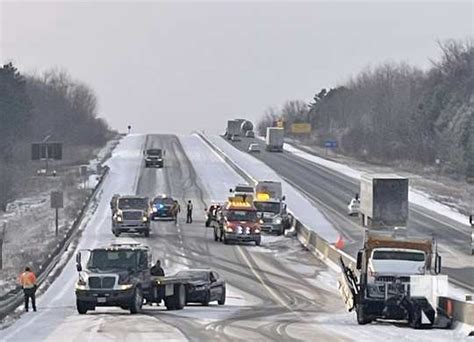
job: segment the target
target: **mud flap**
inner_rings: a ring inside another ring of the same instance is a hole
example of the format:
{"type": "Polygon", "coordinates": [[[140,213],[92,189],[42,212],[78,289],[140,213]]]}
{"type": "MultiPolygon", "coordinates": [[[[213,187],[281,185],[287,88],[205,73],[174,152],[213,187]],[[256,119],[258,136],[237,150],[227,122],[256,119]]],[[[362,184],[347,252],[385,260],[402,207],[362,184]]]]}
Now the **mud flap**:
{"type": "Polygon", "coordinates": [[[359,293],[359,286],[357,281],[357,277],[356,277],[351,269],[344,264],[342,257],[338,260],[340,261],[341,273],[338,279],[338,290],[342,297],[348,311],[352,311],[356,306],[356,299],[359,293]]]}

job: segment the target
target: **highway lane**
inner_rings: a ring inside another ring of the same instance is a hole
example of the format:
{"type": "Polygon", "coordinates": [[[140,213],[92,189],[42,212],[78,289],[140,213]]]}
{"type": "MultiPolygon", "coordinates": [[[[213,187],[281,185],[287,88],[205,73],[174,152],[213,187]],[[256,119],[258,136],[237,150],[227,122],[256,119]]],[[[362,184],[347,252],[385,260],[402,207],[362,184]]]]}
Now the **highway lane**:
{"type": "MultiPolygon", "coordinates": [[[[321,209],[334,225],[337,230],[343,234],[347,242],[345,249],[348,253],[355,255],[363,240],[364,231],[357,217],[347,217],[347,204],[356,192],[359,192],[359,182],[346,176],[306,160],[291,153],[286,152],[280,153],[273,153],[264,151],[264,142],[259,139],[244,138],[239,142],[232,142],[233,146],[247,153],[248,143],[257,143],[261,145],[263,152],[254,154],[255,157],[265,163],[282,177],[312,200],[317,207],[321,209]]],[[[444,258],[444,273],[448,274],[458,284],[474,292],[474,265],[470,251],[470,233],[466,227],[461,227],[457,222],[421,207],[411,204],[410,207],[408,229],[424,236],[435,236],[439,242],[440,252],[444,258]]]]}
{"type": "MultiPolygon", "coordinates": [[[[139,180],[137,194],[152,197],[160,193],[168,194],[180,201],[182,208],[189,199],[193,201],[195,213],[195,223],[189,224],[182,222],[176,227],[173,223],[160,221],[152,223],[152,235],[146,242],[152,247],[154,255],[163,260],[167,273],[183,268],[211,267],[224,277],[230,289],[228,293],[228,303],[224,306],[211,305],[208,307],[192,306],[178,312],[163,312],[152,309],[145,308],[144,314],[152,316],[177,328],[190,340],[206,340],[215,339],[224,340],[247,339],[272,340],[291,339],[285,332],[286,328],[295,323],[304,324],[308,317],[345,311],[336,293],[318,286],[307,278],[314,279],[321,272],[327,272],[326,266],[300,246],[297,241],[272,237],[264,238],[264,247],[257,247],[253,245],[233,245],[229,246],[213,241],[212,229],[204,227],[203,217],[204,209],[210,197],[201,186],[194,170],[179,141],[175,136],[159,135],[150,135],[147,140],[148,146],[160,147],[166,150],[165,165],[164,169],[143,169],[139,180]],[[295,268],[295,260],[306,260],[303,264],[295,268]]],[[[314,333],[321,337],[329,337],[323,328],[314,328],[314,333]]],[[[339,339],[337,335],[331,334],[331,339],[339,339]]],[[[184,211],[181,216],[181,222],[184,218],[184,211]]]]}

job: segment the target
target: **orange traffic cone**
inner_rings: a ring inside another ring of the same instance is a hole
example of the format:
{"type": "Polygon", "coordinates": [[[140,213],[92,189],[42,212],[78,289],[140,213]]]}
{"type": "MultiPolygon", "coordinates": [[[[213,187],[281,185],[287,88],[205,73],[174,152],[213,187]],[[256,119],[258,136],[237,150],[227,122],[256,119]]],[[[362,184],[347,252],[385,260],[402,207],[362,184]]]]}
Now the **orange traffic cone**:
{"type": "Polygon", "coordinates": [[[340,235],[339,235],[337,240],[335,244],[335,247],[339,249],[343,249],[345,245],[345,243],[343,237],[340,235]]]}

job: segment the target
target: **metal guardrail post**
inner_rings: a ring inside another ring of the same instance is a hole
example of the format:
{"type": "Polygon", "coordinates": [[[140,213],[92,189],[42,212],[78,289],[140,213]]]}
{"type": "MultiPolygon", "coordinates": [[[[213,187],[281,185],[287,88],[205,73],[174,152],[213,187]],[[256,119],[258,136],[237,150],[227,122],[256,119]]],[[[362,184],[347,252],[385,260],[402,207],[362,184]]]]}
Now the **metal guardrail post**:
{"type": "Polygon", "coordinates": [[[0,234],[0,270],[4,269],[3,268],[3,245],[5,237],[6,232],[7,222],[5,221],[4,220],[2,230],[0,234]]]}

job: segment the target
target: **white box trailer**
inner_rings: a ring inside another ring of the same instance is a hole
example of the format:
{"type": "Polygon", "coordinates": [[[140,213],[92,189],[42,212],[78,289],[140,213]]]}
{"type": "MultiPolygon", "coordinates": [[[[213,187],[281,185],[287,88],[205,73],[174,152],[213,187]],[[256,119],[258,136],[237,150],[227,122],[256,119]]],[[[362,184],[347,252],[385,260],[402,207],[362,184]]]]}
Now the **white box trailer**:
{"type": "Polygon", "coordinates": [[[266,138],[266,150],[269,151],[283,152],[284,136],[284,129],[279,127],[267,127],[266,138]]]}
{"type": "Polygon", "coordinates": [[[406,227],[408,218],[408,210],[409,204],[408,199],[409,179],[395,175],[365,174],[361,176],[360,189],[360,209],[362,225],[369,228],[402,227],[406,227]]]}

